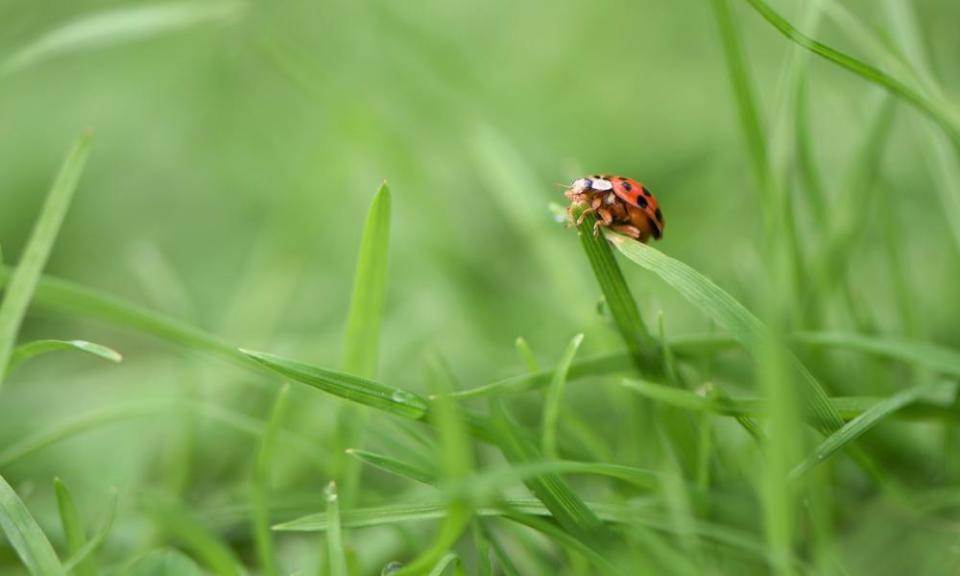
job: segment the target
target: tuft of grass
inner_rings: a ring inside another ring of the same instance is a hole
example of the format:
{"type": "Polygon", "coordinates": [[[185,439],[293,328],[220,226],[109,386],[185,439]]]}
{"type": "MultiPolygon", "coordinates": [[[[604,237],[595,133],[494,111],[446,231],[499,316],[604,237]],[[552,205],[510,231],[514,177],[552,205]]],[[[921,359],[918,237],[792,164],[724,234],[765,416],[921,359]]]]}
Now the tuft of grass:
{"type": "Polygon", "coordinates": [[[70,151],[61,167],[44,204],[18,266],[7,284],[0,310],[0,387],[4,380],[13,351],[20,326],[66,214],[86,163],[92,138],[91,133],[85,133],[79,138],[70,151]]]}

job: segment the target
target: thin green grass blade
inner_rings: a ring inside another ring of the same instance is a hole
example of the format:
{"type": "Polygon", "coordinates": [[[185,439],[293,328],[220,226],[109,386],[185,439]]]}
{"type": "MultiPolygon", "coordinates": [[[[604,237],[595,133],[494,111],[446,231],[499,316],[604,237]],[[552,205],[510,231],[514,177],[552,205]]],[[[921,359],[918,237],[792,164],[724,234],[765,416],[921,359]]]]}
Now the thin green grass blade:
{"type": "Polygon", "coordinates": [[[811,38],[802,33],[766,3],[762,0],[745,0],[759,14],[780,33],[793,42],[827,60],[871,82],[883,87],[938,123],[956,141],[960,140],[960,117],[953,106],[934,98],[906,83],[893,77],[870,65],[811,38]]]}
{"type": "MultiPolygon", "coordinates": [[[[577,228],[582,245],[615,323],[628,351],[632,354],[638,368],[648,371],[658,368],[658,355],[655,351],[656,343],[643,322],[639,310],[620,268],[607,242],[594,233],[595,218],[589,214],[577,228]]],[[[573,217],[578,218],[581,211],[575,211],[573,217]]]]}
{"type": "Polygon", "coordinates": [[[433,485],[438,481],[438,475],[436,471],[424,469],[424,468],[383,455],[359,449],[348,449],[347,454],[356,458],[362,462],[387,472],[422,483],[433,485]]]}
{"type": "Polygon", "coordinates": [[[58,576],[66,573],[51,544],[24,504],[10,485],[0,475],[0,526],[9,542],[31,574],[42,576],[58,576]]]}
{"type": "MultiPolygon", "coordinates": [[[[876,404],[849,422],[840,430],[826,438],[817,448],[814,453],[804,460],[791,471],[790,478],[796,479],[827,459],[848,444],[878,424],[893,413],[933,392],[944,384],[931,382],[904,390],[876,404]]],[[[955,383],[949,385],[955,390],[955,383]]]]}
{"type": "Polygon", "coordinates": [[[86,163],[89,152],[92,136],[86,132],[76,142],[63,163],[43,206],[17,268],[6,287],[0,310],[0,387],[3,382],[20,326],[66,214],[86,163]]]}
{"type": "Polygon", "coordinates": [[[55,351],[68,350],[74,350],[86,353],[113,363],[118,363],[122,361],[122,355],[117,351],[105,346],[82,340],[62,340],[47,339],[29,342],[14,349],[8,365],[8,373],[24,362],[39,355],[55,351]]]}
{"type": "MultiPolygon", "coordinates": [[[[81,551],[87,542],[87,537],[73,498],[68,488],[59,478],[54,478],[54,489],[57,501],[60,518],[67,546],[68,557],[76,557],[81,551]]],[[[94,574],[93,566],[87,562],[76,565],[75,572],[78,576],[84,576],[94,574]]]]}
{"type": "Polygon", "coordinates": [[[366,379],[348,374],[328,370],[265,353],[241,350],[241,352],[268,369],[294,381],[309,385],[328,393],[351,401],[411,419],[419,419],[426,415],[428,408],[426,401],[414,393],[396,388],[391,388],[366,379]]]}
{"type": "MultiPolygon", "coordinates": [[[[113,489],[111,501],[107,508],[106,516],[99,530],[74,554],[64,563],[64,567],[67,572],[75,571],[78,576],[83,573],[83,566],[92,565],[93,561],[89,559],[100,547],[104,543],[112,528],[116,514],[118,499],[118,492],[113,489]]],[[[94,565],[90,571],[91,575],[96,573],[96,568],[94,565]]]]}
{"type": "Polygon", "coordinates": [[[376,377],[379,356],[380,338],[385,298],[390,228],[391,194],[385,181],[375,195],[369,209],[363,231],[354,283],[354,290],[347,325],[345,340],[344,371],[369,378],[376,377]]]}
{"type": "Polygon", "coordinates": [[[335,482],[330,482],[325,490],[327,505],[326,517],[330,520],[327,531],[327,554],[329,566],[329,573],[333,576],[348,576],[346,554],[342,539],[342,528],[340,514],[339,499],[335,482]]]}
{"type": "Polygon", "coordinates": [[[557,367],[548,390],[544,404],[541,437],[541,445],[544,456],[549,459],[558,459],[557,440],[557,430],[568,372],[575,356],[583,340],[583,334],[577,334],[568,345],[557,367]]]}
{"type": "Polygon", "coordinates": [[[145,39],[208,22],[223,22],[237,17],[246,4],[238,1],[216,0],[203,2],[171,2],[116,9],[82,17],[53,29],[27,45],[14,52],[0,64],[0,78],[58,56],[145,39]]]}
{"type": "MultiPolygon", "coordinates": [[[[727,330],[753,354],[774,338],[763,324],[736,300],[713,282],[689,266],[660,252],[653,248],[609,231],[605,233],[613,245],[630,260],[657,275],[719,325],[727,330]]],[[[790,362],[800,377],[804,388],[803,397],[814,425],[827,434],[840,429],[844,423],[831,404],[825,391],[809,371],[794,357],[788,354],[790,362]]]]}
{"type": "Polygon", "coordinates": [[[434,567],[428,574],[428,576],[442,576],[451,565],[453,567],[456,573],[462,573],[459,567],[460,559],[457,553],[449,552],[440,559],[434,567]]]}
{"type": "Polygon", "coordinates": [[[203,576],[207,574],[188,556],[177,550],[172,549],[151,550],[141,557],[137,559],[127,568],[122,573],[126,576],[203,576]]]}
{"type": "Polygon", "coordinates": [[[262,573],[266,576],[278,575],[274,544],[269,521],[270,476],[276,445],[276,440],[285,412],[290,389],[289,384],[284,384],[277,394],[266,426],[259,440],[256,458],[254,464],[252,488],[253,526],[257,553],[262,573]]]}
{"type": "Polygon", "coordinates": [[[164,503],[155,502],[151,506],[151,511],[159,526],[212,571],[221,576],[241,576],[241,564],[229,545],[213,533],[187,510],[172,502],[164,503]]]}
{"type": "Polygon", "coordinates": [[[931,343],[895,337],[875,336],[852,333],[834,332],[798,333],[790,338],[801,344],[829,350],[842,349],[855,351],[905,363],[949,376],[960,377],[960,352],[931,343]]]}
{"type": "Polygon", "coordinates": [[[517,337],[515,344],[518,353],[527,369],[531,373],[536,373],[540,371],[539,363],[533,351],[526,340],[522,337],[517,337]]]}

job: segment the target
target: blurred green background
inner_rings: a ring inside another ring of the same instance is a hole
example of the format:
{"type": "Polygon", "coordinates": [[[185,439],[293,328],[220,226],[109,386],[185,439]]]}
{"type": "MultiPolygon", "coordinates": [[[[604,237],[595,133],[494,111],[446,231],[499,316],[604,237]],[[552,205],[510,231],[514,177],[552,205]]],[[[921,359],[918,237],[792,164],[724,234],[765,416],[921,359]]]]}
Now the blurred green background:
{"type": "MultiPolygon", "coordinates": [[[[94,151],[46,272],[167,313],[237,344],[338,368],[365,210],[383,179],[393,191],[393,224],[380,377],[391,384],[423,392],[423,357],[438,352],[467,388],[523,371],[512,342],[521,334],[549,367],[575,332],[586,332],[583,355],[619,349],[575,233],[557,223],[547,205],[563,203],[563,185],[586,173],[603,172],[635,177],[656,193],[666,217],[665,237],[655,247],[708,275],[753,310],[766,292],[761,211],[713,12],[708,2],[647,0],[358,2],[351,0],[169,4],[75,0],[70,2],[4,0],[0,2],[0,52],[8,64],[54,30],[119,10],[132,10],[117,31],[46,52],[0,75],[0,242],[6,262],[16,262],[69,142],[86,128],[95,131],[94,151]],[[192,15],[166,26],[156,24],[172,13],[192,15]]],[[[899,103],[864,205],[850,206],[850,178],[883,93],[830,63],[811,59],[805,80],[810,134],[831,218],[850,218],[857,230],[843,247],[848,297],[834,296],[818,318],[801,318],[800,329],[872,330],[960,347],[960,261],[923,117],[899,103]]],[[[149,503],[175,501],[200,515],[251,566],[255,565],[246,523],[210,514],[244,504],[255,443],[249,436],[187,410],[173,410],[92,427],[0,468],[56,542],[58,531],[50,481],[57,475],[70,486],[87,516],[96,519],[117,486],[121,508],[106,550],[115,566],[154,545],[178,544],[149,503]]],[[[136,403],[185,399],[263,420],[277,388],[273,381],[123,330],[39,310],[29,316],[20,338],[86,338],[118,349],[126,359],[118,367],[68,353],[26,366],[9,377],[0,402],[0,446],[74,419],[136,403]]],[[[934,536],[906,538],[903,522],[854,483],[849,506],[862,505],[860,522],[840,522],[837,550],[851,574],[902,574],[888,547],[896,543],[914,561],[955,538],[956,518],[929,528],[934,536]]],[[[274,481],[278,493],[303,496],[300,512],[319,510],[336,440],[331,417],[340,401],[297,386],[286,427],[316,443],[311,460],[282,449],[274,481]]],[[[741,2],[732,5],[768,127],[778,118],[791,45],[741,2]]],[[[960,3],[949,0],[911,1],[933,72],[948,95],[960,91],[960,3]]],[[[669,335],[708,331],[709,321],[652,275],[624,266],[645,318],[662,316],[669,335]]],[[[842,394],[883,396],[901,387],[896,369],[839,356],[818,372],[842,394]]],[[[581,419],[594,424],[618,461],[616,434],[623,408],[591,383],[569,391],[581,419]]],[[[811,258],[822,245],[825,224],[813,217],[796,164],[786,168],[802,252],[811,258]]],[[[357,536],[367,571],[416,550],[429,530],[393,537],[357,536]]],[[[939,427],[914,425],[893,434],[912,434],[928,452],[891,455],[890,469],[939,468],[939,427]]],[[[319,539],[307,535],[280,538],[282,573],[314,571],[319,539]]],[[[872,54],[850,22],[826,15],[815,37],[871,61],[872,54]]],[[[893,39],[891,16],[871,0],[842,3],[866,32],[893,39]]],[[[380,502],[400,492],[402,484],[378,472],[364,472],[361,501],[380,502]]],[[[14,552],[0,545],[0,573],[18,573],[14,552]]],[[[797,23],[803,1],[771,3],[797,23]]],[[[367,432],[368,445],[387,444],[376,420],[367,432]]],[[[742,524],[762,534],[760,517],[744,516],[742,524]]],[[[538,401],[527,397],[519,409],[534,411],[538,401]]],[[[731,377],[733,392],[751,388],[731,377]]]]}

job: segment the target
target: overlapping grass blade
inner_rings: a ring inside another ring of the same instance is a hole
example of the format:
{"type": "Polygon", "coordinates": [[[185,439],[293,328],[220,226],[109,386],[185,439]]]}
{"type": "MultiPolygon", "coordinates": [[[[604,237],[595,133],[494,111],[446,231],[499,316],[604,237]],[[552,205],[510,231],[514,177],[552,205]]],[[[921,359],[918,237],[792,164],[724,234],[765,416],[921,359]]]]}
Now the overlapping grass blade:
{"type": "Polygon", "coordinates": [[[583,339],[583,334],[578,334],[572,340],[567,347],[556,368],[544,404],[541,437],[541,448],[545,457],[549,459],[558,459],[557,442],[557,430],[567,377],[570,367],[583,339]]]}
{"type": "MultiPolygon", "coordinates": [[[[67,572],[75,571],[78,575],[82,574],[82,567],[93,563],[88,558],[96,552],[105,541],[112,528],[115,519],[118,500],[118,492],[113,490],[110,504],[107,508],[107,512],[99,530],[75,553],[64,563],[64,567],[67,572]]],[[[96,574],[95,567],[89,572],[96,574]]]]}
{"type": "MultiPolygon", "coordinates": [[[[931,382],[906,389],[892,396],[877,403],[849,422],[841,429],[828,437],[816,448],[815,452],[793,469],[791,473],[791,478],[797,478],[819,464],[825,461],[832,455],[879,423],[884,419],[905,406],[920,399],[934,391],[943,384],[931,382]]],[[[951,387],[955,394],[956,386],[952,382],[951,387]]]]}
{"type": "Polygon", "coordinates": [[[332,371],[265,353],[241,350],[246,355],[268,369],[280,374],[289,379],[309,385],[328,393],[351,401],[412,419],[421,419],[427,412],[428,406],[425,400],[412,392],[385,386],[376,382],[348,374],[332,371]]]}
{"type": "MultiPolygon", "coordinates": [[[[58,477],[54,479],[54,489],[57,501],[60,518],[67,546],[68,557],[76,557],[84,547],[87,542],[87,537],[73,498],[68,488],[58,477]]],[[[83,562],[76,565],[75,572],[78,576],[86,576],[94,574],[94,567],[88,562],[83,562]]]]}
{"type": "Polygon", "coordinates": [[[55,351],[68,350],[80,351],[111,362],[118,363],[122,361],[122,355],[118,352],[105,346],[82,340],[62,340],[47,339],[29,342],[15,348],[10,358],[8,366],[9,372],[24,362],[36,356],[55,351]]]}
{"type": "Polygon", "coordinates": [[[428,574],[427,576],[442,576],[449,566],[453,565],[455,573],[462,574],[460,566],[461,561],[460,558],[456,553],[450,552],[442,557],[428,574]]]}
{"type": "Polygon", "coordinates": [[[933,98],[913,86],[893,77],[870,65],[807,36],[800,31],[762,0],[745,0],[770,24],[788,39],[808,50],[842,67],[867,80],[885,88],[895,95],[907,102],[939,124],[948,132],[955,141],[960,141],[960,119],[954,107],[945,102],[933,98]]]}
{"type": "Polygon", "coordinates": [[[58,576],[66,573],[51,544],[24,504],[13,489],[1,475],[0,478],[0,526],[9,542],[31,574],[42,576],[58,576]]]}
{"type": "Polygon", "coordinates": [[[243,2],[228,0],[216,0],[203,2],[191,1],[162,3],[122,8],[84,16],[55,28],[27,45],[15,51],[0,63],[0,77],[4,76],[55,57],[103,47],[145,39],[207,22],[222,22],[236,17],[247,4],[243,2]]]}
{"type": "Polygon", "coordinates": [[[16,270],[6,286],[0,310],[0,387],[3,382],[22,320],[30,303],[44,267],[70,205],[88,156],[92,137],[90,133],[84,133],[73,146],[61,167],[43,206],[16,270]]]}

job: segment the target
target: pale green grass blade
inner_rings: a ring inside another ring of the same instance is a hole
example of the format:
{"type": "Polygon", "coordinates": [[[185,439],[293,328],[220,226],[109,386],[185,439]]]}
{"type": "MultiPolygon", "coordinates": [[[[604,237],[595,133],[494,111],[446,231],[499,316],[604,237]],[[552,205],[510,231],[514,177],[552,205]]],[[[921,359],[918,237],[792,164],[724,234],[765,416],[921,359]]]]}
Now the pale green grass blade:
{"type": "MultiPolygon", "coordinates": [[[[648,246],[608,231],[607,236],[613,245],[632,261],[657,275],[718,324],[727,330],[752,353],[756,354],[758,349],[773,338],[768,329],[752,314],[737,301],[713,282],[689,266],[648,246]]],[[[828,433],[841,429],[843,421],[832,406],[826,393],[810,372],[794,357],[790,356],[790,362],[799,375],[804,386],[804,398],[814,424],[822,431],[828,433]]]]}
{"type": "Polygon", "coordinates": [[[269,513],[270,487],[270,474],[274,457],[277,436],[285,413],[290,388],[288,384],[284,384],[277,394],[266,426],[259,440],[256,458],[254,464],[252,489],[253,523],[256,548],[261,570],[265,576],[274,576],[278,574],[273,536],[270,529],[269,513]]]}
{"type": "Polygon", "coordinates": [[[92,355],[111,362],[118,363],[122,361],[122,355],[117,351],[102,345],[82,340],[58,340],[48,339],[29,342],[14,349],[8,365],[8,371],[11,371],[24,362],[39,355],[55,351],[68,350],[74,350],[92,355]]]}
{"type": "MultiPolygon", "coordinates": [[[[619,266],[607,242],[602,238],[594,234],[595,219],[590,213],[577,228],[582,245],[614,321],[627,349],[633,356],[638,368],[650,371],[658,367],[658,355],[655,351],[656,343],[643,322],[635,300],[619,266]]],[[[578,218],[581,210],[575,210],[572,217],[578,218]]]]}
{"type": "Polygon", "coordinates": [[[363,232],[354,283],[354,290],[348,320],[345,341],[344,371],[361,376],[371,378],[376,376],[386,288],[391,206],[391,194],[387,184],[383,183],[377,192],[370,206],[363,232]]]}
{"type": "Polygon", "coordinates": [[[939,124],[956,141],[960,140],[960,118],[955,107],[948,103],[932,98],[927,94],[902,81],[897,79],[870,65],[811,38],[802,33],[762,0],[745,0],[770,24],[788,39],[823,58],[869,81],[885,88],[895,95],[907,102],[939,124]]]}
{"type": "Polygon", "coordinates": [[[557,440],[557,430],[559,423],[565,387],[570,366],[583,340],[583,334],[578,334],[569,343],[555,371],[544,402],[541,436],[541,448],[545,457],[549,459],[558,459],[557,440]]]}
{"type": "Polygon", "coordinates": [[[396,388],[392,388],[352,375],[328,370],[265,353],[241,350],[246,355],[268,369],[278,373],[289,379],[306,384],[338,397],[412,419],[420,419],[427,413],[428,407],[426,401],[414,393],[396,388]]]}
{"type": "MultiPolygon", "coordinates": [[[[87,541],[76,553],[69,557],[64,566],[67,572],[75,571],[78,575],[82,574],[82,567],[86,565],[92,565],[92,560],[88,560],[100,547],[104,543],[112,528],[116,514],[118,499],[118,492],[113,490],[110,504],[107,508],[106,516],[99,529],[94,536],[87,541]]],[[[96,569],[94,566],[89,573],[96,574],[96,569]]]]}
{"type": "Polygon", "coordinates": [[[327,556],[330,576],[348,576],[347,561],[342,539],[339,499],[335,482],[330,482],[325,490],[327,505],[326,517],[330,520],[327,531],[327,556]]]}
{"type": "Polygon", "coordinates": [[[24,504],[10,485],[0,475],[0,526],[9,542],[31,574],[42,576],[58,576],[66,573],[51,544],[24,504]]]}
{"type": "Polygon", "coordinates": [[[245,2],[222,0],[209,1],[171,2],[117,9],[81,17],[52,30],[7,57],[0,65],[0,78],[12,73],[56,57],[113,45],[118,45],[148,38],[209,22],[223,22],[236,18],[246,6],[245,2]]]}
{"type": "MultiPolygon", "coordinates": [[[[824,461],[848,444],[878,424],[887,417],[909,404],[914,402],[933,392],[943,384],[932,382],[909,388],[879,402],[849,422],[840,430],[826,438],[817,448],[815,452],[793,469],[790,475],[793,478],[797,478],[824,461]]],[[[951,382],[950,387],[955,391],[955,385],[951,382]]]]}
{"type": "Polygon", "coordinates": [[[124,576],[205,576],[206,574],[193,560],[178,550],[154,550],[149,552],[141,558],[137,559],[130,567],[123,571],[124,576]]]}
{"type": "Polygon", "coordinates": [[[6,287],[0,310],[0,387],[3,382],[21,323],[33,296],[34,292],[68,209],[86,163],[92,138],[87,132],[79,138],[64,161],[42,208],[17,268],[6,287]]]}
{"type": "Polygon", "coordinates": [[[531,373],[536,373],[540,371],[539,363],[533,351],[526,340],[522,337],[518,337],[515,342],[515,345],[518,353],[527,369],[531,373]]]}
{"type": "MultiPolygon", "coordinates": [[[[68,557],[76,557],[81,551],[87,542],[87,537],[73,498],[68,488],[59,478],[54,478],[54,489],[57,501],[60,518],[67,546],[68,557]]],[[[93,566],[87,562],[76,565],[75,572],[78,576],[90,575],[94,573],[93,566]]]]}
{"type": "Polygon", "coordinates": [[[418,466],[383,455],[359,449],[348,449],[347,453],[356,458],[362,462],[387,472],[425,484],[435,484],[438,480],[438,474],[433,470],[428,470],[418,466]]]}

